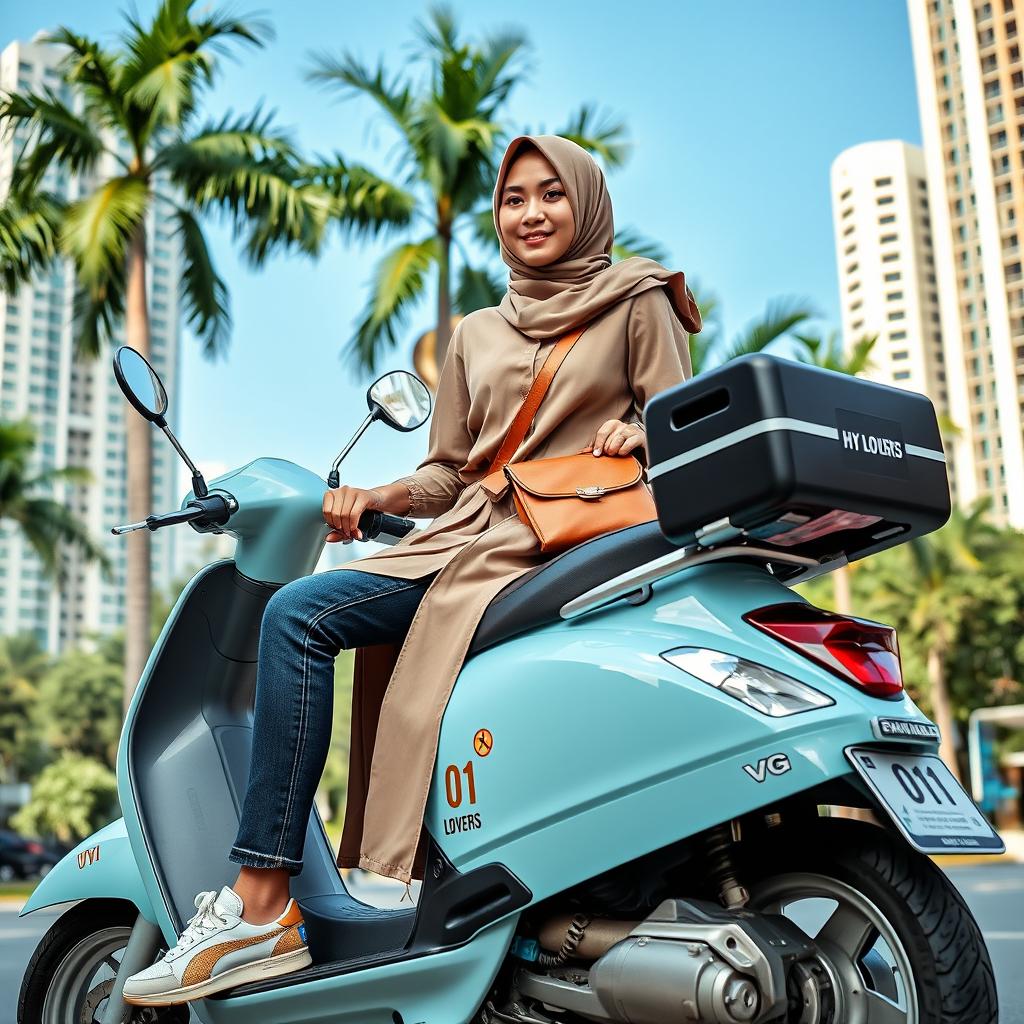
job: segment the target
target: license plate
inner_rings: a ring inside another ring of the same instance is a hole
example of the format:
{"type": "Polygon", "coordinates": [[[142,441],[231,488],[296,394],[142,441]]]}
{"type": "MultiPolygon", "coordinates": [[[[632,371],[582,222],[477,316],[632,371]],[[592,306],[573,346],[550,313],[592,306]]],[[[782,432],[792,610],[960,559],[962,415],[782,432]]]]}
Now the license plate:
{"type": "Polygon", "coordinates": [[[848,758],[909,842],[919,851],[929,854],[968,852],[1002,853],[1005,849],[1003,842],[939,757],[934,755],[897,753],[855,748],[846,751],[848,758]]]}

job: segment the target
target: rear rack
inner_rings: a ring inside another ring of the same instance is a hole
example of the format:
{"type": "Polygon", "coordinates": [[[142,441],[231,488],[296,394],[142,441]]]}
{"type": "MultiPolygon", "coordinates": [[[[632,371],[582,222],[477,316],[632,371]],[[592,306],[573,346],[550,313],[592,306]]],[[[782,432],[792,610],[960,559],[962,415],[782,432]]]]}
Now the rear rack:
{"type": "Polygon", "coordinates": [[[733,545],[708,549],[695,545],[674,551],[633,568],[592,588],[562,605],[559,614],[562,619],[573,619],[631,594],[659,580],[692,566],[714,561],[734,559],[752,559],[762,564],[775,576],[789,585],[802,582],[847,564],[845,554],[822,562],[810,557],[757,546],[733,545]],[[788,573],[776,571],[775,565],[791,569],[788,573]]]}

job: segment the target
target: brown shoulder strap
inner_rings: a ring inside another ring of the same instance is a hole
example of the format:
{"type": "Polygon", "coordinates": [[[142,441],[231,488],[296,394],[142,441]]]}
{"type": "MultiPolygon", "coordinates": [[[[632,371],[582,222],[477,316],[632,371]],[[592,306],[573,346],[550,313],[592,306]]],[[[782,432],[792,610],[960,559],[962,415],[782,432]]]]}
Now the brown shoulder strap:
{"type": "Polygon", "coordinates": [[[486,476],[501,470],[521,444],[543,398],[559,366],[572,347],[586,329],[587,324],[563,336],[549,353],[544,362],[502,442],[497,454],[488,469],[486,476]]]}

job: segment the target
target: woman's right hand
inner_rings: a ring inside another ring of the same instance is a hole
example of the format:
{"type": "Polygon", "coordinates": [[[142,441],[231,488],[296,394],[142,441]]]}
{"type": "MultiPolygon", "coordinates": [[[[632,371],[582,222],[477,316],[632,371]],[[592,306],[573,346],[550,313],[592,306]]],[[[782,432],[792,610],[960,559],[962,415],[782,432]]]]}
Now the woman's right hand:
{"type": "Polygon", "coordinates": [[[409,493],[405,485],[396,483],[375,488],[367,489],[345,485],[328,490],[323,497],[323,520],[333,528],[326,538],[329,543],[339,542],[351,543],[353,539],[363,539],[362,531],[357,526],[363,512],[374,509],[401,515],[409,508],[409,493]]]}

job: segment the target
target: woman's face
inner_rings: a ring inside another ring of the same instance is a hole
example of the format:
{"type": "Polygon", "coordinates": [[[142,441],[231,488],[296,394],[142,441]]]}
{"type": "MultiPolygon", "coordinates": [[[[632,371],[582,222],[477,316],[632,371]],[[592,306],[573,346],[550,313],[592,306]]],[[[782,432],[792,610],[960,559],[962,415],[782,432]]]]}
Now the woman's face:
{"type": "Polygon", "coordinates": [[[541,266],[557,260],[568,250],[575,233],[575,223],[570,203],[554,168],[538,150],[530,149],[515,159],[508,169],[499,208],[499,227],[505,247],[528,266],[541,266]]]}

